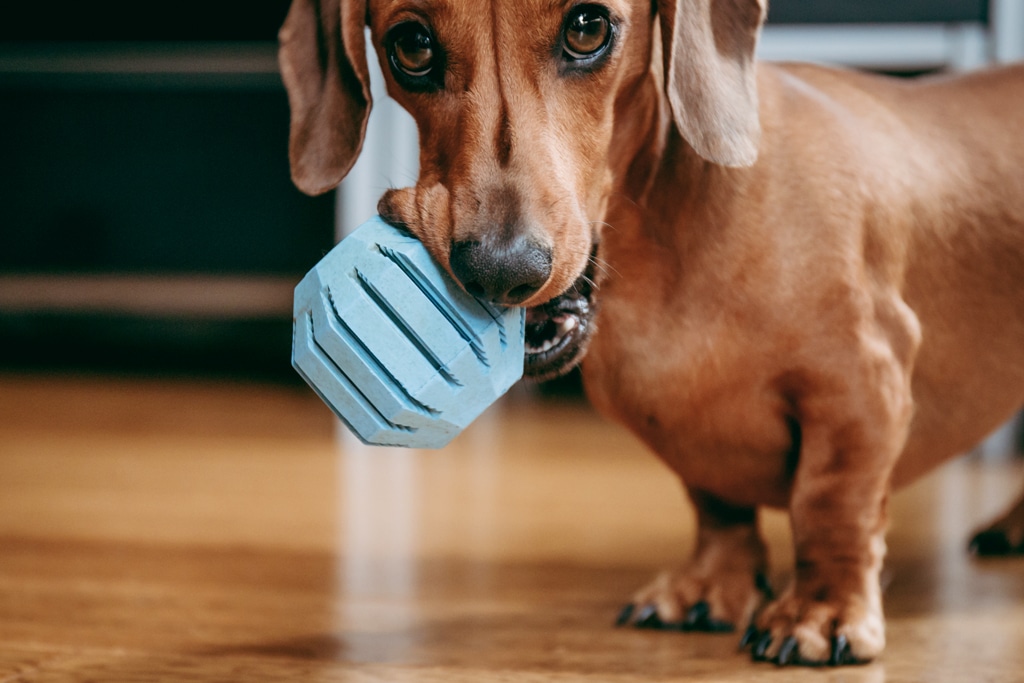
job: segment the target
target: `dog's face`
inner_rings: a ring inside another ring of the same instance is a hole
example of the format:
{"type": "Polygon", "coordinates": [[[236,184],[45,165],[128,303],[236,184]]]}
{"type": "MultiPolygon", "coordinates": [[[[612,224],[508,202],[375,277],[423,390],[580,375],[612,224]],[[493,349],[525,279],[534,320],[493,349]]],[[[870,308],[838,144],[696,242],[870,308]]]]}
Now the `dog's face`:
{"type": "Polygon", "coordinates": [[[385,216],[408,227],[441,263],[448,263],[465,286],[476,294],[503,303],[530,305],[543,302],[565,291],[583,271],[593,244],[593,225],[603,214],[603,202],[610,179],[606,157],[612,133],[614,99],[633,32],[649,29],[650,7],[646,1],[562,6],[549,0],[443,0],[412,4],[404,0],[382,0],[371,4],[372,33],[391,95],[415,117],[420,133],[421,172],[415,188],[388,191],[381,204],[385,216]],[[474,244],[492,254],[502,252],[507,262],[474,254],[474,244]]]}
{"type": "Polygon", "coordinates": [[[544,0],[436,0],[426,3],[383,0],[370,4],[371,34],[392,96],[414,116],[420,132],[420,174],[415,187],[388,191],[379,203],[382,216],[416,234],[439,263],[447,264],[455,277],[474,295],[500,303],[529,306],[526,373],[548,377],[570,367],[582,352],[592,329],[592,284],[587,269],[593,256],[612,178],[607,159],[613,136],[616,94],[647,72],[652,14],[649,0],[607,0],[602,4],[566,4],[544,0]]]}
{"type": "MultiPolygon", "coordinates": [[[[413,115],[420,133],[420,174],[415,187],[387,191],[378,206],[385,219],[412,232],[471,294],[500,304],[529,306],[526,369],[533,377],[551,377],[571,367],[582,354],[592,329],[593,266],[600,225],[621,164],[613,163],[617,149],[635,144],[635,128],[622,124],[639,83],[677,70],[676,61],[686,58],[674,46],[687,40],[694,44],[693,27],[713,44],[714,28],[689,15],[705,12],[714,19],[713,4],[727,6],[730,21],[740,5],[758,26],[764,8],[755,0],[682,0],[690,7],[685,15],[670,1],[657,10],[651,0],[407,0],[331,1],[295,0],[282,33],[282,69],[292,105],[292,170],[296,183],[309,193],[328,190],[346,173],[358,151],[369,103],[362,33],[366,23],[391,95],[413,115]],[[671,59],[655,63],[657,27],[671,59]]],[[[724,163],[749,163],[750,150],[723,142],[729,135],[702,128],[691,142],[703,155],[724,163]]],[[[674,112],[688,85],[684,78],[667,90],[674,112]]],[[[703,105],[686,110],[690,119],[699,119],[703,105]]],[[[703,74],[690,75],[694,84],[706,81],[703,74]]]]}

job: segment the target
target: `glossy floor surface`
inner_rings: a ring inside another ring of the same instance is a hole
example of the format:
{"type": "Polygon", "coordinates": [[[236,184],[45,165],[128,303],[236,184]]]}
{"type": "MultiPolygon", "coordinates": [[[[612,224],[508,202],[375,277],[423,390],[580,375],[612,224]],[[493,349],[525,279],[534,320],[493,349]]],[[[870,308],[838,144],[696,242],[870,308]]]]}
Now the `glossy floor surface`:
{"type": "MultiPolygon", "coordinates": [[[[1010,502],[1024,473],[1016,462],[957,461],[895,497],[886,594],[890,646],[879,663],[849,669],[783,670],[736,652],[737,637],[615,629],[611,622],[628,596],[659,569],[681,562],[692,542],[692,517],[672,476],[624,432],[595,418],[583,405],[538,401],[522,393],[506,398],[443,452],[370,450],[337,433],[327,410],[307,389],[228,384],[0,376],[0,681],[310,681],[407,682],[579,681],[619,683],[646,681],[1012,682],[1024,680],[1024,560],[974,561],[963,550],[969,531],[1010,502]]],[[[773,514],[764,525],[772,546],[773,580],[782,584],[791,569],[785,518],[773,514]]]]}

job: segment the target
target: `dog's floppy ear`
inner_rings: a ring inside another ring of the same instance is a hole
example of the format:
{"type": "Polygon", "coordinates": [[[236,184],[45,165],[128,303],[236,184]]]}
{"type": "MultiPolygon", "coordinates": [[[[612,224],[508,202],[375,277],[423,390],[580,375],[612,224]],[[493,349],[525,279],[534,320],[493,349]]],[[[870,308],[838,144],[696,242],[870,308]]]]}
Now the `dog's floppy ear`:
{"type": "Polygon", "coordinates": [[[726,166],[750,166],[756,161],[760,136],[755,66],[755,50],[766,11],[765,0],[658,0],[667,94],[676,124],[682,136],[705,159],[726,166]]]}
{"type": "Polygon", "coordinates": [[[289,153],[292,179],[299,189],[310,195],[320,194],[334,188],[354,164],[362,145],[371,103],[364,31],[366,23],[366,0],[294,0],[279,34],[279,63],[291,110],[289,153]]]}

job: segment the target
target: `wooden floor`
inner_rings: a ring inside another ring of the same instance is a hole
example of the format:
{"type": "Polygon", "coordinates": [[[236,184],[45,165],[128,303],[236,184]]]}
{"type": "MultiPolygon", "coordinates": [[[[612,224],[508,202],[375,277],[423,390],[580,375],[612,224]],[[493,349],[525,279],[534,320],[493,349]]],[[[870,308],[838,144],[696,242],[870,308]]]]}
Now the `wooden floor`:
{"type": "MultiPolygon", "coordinates": [[[[1010,501],[1024,473],[1019,465],[963,459],[896,497],[886,597],[890,645],[880,663],[844,670],[780,670],[736,652],[737,637],[615,630],[611,622],[628,595],[660,568],[681,561],[690,545],[692,518],[671,475],[624,432],[600,422],[582,405],[541,402],[521,393],[506,399],[443,452],[370,450],[337,433],[326,409],[307,389],[211,383],[20,377],[0,375],[0,681],[338,681],[377,682],[659,681],[1024,682],[1024,561],[973,561],[962,551],[969,531],[1010,501]]],[[[773,550],[773,578],[780,584],[790,570],[785,519],[776,515],[765,522],[773,550]]]]}

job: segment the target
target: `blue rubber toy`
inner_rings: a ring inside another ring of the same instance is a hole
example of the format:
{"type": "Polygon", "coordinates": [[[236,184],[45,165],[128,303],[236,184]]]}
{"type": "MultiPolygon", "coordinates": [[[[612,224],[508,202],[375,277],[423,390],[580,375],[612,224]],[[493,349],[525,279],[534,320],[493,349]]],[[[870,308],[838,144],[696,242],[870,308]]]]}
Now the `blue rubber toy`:
{"type": "Polygon", "coordinates": [[[292,365],[342,421],[366,444],[438,449],[447,444],[523,375],[525,315],[523,308],[501,308],[478,300],[464,291],[433,260],[419,241],[374,217],[339,243],[305,277],[295,289],[292,365]]]}

